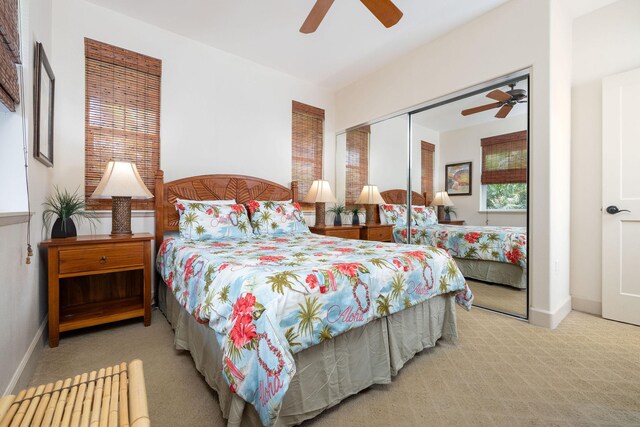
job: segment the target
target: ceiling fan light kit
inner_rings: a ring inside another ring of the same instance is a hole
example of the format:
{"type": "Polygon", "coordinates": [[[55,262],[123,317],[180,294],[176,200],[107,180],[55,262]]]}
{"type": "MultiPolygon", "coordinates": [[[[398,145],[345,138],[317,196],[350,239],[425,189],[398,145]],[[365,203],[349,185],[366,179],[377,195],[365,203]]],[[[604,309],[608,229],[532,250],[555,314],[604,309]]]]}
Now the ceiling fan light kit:
{"type": "Polygon", "coordinates": [[[505,92],[499,89],[495,89],[485,95],[487,97],[498,102],[496,102],[464,110],[460,113],[465,116],[496,108],[500,108],[494,117],[499,118],[506,118],[516,104],[527,102],[527,94],[525,89],[515,89],[515,83],[510,83],[509,85],[511,89],[505,92]]]}
{"type": "MultiPolygon", "coordinates": [[[[387,28],[389,28],[396,24],[402,18],[403,14],[395,5],[391,0],[360,0],[375,17],[387,28]]],[[[300,29],[301,33],[307,34],[315,32],[326,15],[335,0],[317,0],[300,29]]]]}

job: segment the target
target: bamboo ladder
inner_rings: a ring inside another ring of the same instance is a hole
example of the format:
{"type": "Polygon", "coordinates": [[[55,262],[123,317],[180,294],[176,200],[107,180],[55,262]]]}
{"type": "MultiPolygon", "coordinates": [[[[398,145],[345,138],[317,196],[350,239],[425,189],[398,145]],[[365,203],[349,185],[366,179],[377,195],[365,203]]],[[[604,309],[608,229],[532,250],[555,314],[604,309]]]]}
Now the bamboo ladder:
{"type": "Polygon", "coordinates": [[[31,426],[54,427],[150,427],[142,361],[136,359],[128,364],[124,363],[83,374],[74,377],[21,391],[17,396],[9,395],[0,399],[0,427],[22,427],[31,426]]]}

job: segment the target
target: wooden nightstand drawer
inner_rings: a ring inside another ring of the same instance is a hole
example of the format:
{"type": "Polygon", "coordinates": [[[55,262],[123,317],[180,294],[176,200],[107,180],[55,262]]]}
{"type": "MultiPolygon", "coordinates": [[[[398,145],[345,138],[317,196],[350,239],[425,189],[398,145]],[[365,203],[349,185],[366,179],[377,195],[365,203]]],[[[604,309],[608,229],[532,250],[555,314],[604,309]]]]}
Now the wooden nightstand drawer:
{"type": "Polygon", "coordinates": [[[360,239],[360,233],[359,226],[327,226],[325,227],[310,227],[310,230],[312,233],[326,236],[343,238],[348,239],[360,239]]]}
{"type": "Polygon", "coordinates": [[[365,225],[361,227],[360,234],[360,239],[364,240],[384,242],[392,242],[393,240],[392,232],[393,226],[391,225],[380,225],[376,224],[374,225],[365,225]]]}
{"type": "Polygon", "coordinates": [[[144,248],[142,243],[130,243],[129,244],[109,245],[102,245],[79,249],[64,249],[59,251],[59,274],[67,274],[100,270],[107,270],[117,268],[124,268],[132,266],[144,265],[144,248]]]}

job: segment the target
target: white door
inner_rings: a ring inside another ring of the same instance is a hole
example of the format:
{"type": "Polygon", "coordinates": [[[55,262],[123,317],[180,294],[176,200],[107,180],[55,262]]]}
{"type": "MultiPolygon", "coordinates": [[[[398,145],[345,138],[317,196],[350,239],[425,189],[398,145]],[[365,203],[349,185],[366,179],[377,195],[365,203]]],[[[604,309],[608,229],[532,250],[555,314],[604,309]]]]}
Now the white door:
{"type": "Polygon", "coordinates": [[[602,312],[604,318],[640,325],[640,69],[631,71],[608,77],[603,80],[603,185],[602,240],[603,244],[602,267],[602,312]]]}

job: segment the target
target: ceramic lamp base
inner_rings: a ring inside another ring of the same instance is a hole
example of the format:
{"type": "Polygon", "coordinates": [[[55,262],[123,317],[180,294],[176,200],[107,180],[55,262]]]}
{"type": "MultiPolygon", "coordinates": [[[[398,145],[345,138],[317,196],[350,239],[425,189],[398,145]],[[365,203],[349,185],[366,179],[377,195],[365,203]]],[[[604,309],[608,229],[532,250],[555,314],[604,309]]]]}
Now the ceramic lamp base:
{"type": "Polygon", "coordinates": [[[318,202],[316,203],[315,204],[316,211],[315,220],[315,227],[318,228],[325,228],[326,226],[325,209],[325,203],[323,202],[318,202]]]}
{"type": "Polygon", "coordinates": [[[375,207],[378,205],[371,204],[367,204],[366,207],[366,224],[369,225],[375,224],[375,207]]]}
{"type": "Polygon", "coordinates": [[[128,235],[132,234],[131,227],[131,197],[114,196],[112,199],[112,228],[111,235],[128,235]]]}

